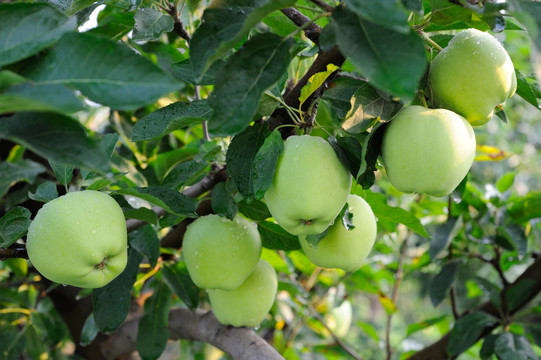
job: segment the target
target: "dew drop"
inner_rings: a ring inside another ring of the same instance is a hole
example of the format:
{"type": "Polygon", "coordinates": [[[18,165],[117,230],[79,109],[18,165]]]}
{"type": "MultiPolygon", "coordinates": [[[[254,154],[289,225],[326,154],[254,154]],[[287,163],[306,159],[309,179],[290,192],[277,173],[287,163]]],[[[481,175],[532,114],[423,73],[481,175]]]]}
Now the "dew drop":
{"type": "Polygon", "coordinates": [[[97,232],[94,228],[91,232],[93,233],[91,234],[95,234],[97,232]]]}

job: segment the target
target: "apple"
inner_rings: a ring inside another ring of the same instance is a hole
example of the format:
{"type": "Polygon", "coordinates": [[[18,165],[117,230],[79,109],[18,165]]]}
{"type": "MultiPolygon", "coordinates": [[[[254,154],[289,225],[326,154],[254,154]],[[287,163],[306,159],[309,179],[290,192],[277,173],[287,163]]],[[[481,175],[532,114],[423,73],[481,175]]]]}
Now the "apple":
{"type": "Polygon", "coordinates": [[[352,194],[347,197],[348,212],[353,215],[352,220],[353,229],[347,230],[341,219],[337,219],[329,228],[328,232],[319,242],[315,247],[306,240],[306,236],[299,236],[300,243],[307,257],[316,265],[327,268],[338,268],[348,271],[355,271],[361,267],[372,248],[376,239],[377,229],[376,219],[368,203],[362,197],[352,194]]]}
{"type": "Polygon", "coordinates": [[[232,220],[212,214],[198,218],[188,226],[183,239],[182,252],[189,275],[195,284],[200,288],[230,290],[239,287],[251,273],[257,264],[261,254],[262,246],[261,240],[256,224],[241,217],[237,216],[232,220]]]}
{"type": "Polygon", "coordinates": [[[294,235],[318,234],[323,232],[334,220],[343,207],[350,190],[352,178],[348,171],[341,162],[330,144],[322,137],[305,135],[301,136],[291,136],[285,141],[283,153],[279,157],[273,180],[264,197],[270,212],[277,223],[288,232],[294,235]]]}
{"type": "Polygon", "coordinates": [[[220,323],[237,327],[253,327],[258,326],[268,313],[274,302],[277,290],[277,277],[276,272],[272,266],[266,261],[261,259],[253,271],[240,286],[235,289],[229,291],[219,290],[207,290],[211,307],[216,317],[220,323]]]}
{"type": "Polygon", "coordinates": [[[329,327],[336,336],[341,337],[345,337],[348,333],[351,326],[352,320],[353,311],[351,303],[349,300],[345,300],[338,306],[333,308],[325,317],[326,322],[329,327]]]}
{"type": "Polygon", "coordinates": [[[414,105],[402,108],[389,123],[383,134],[381,152],[384,165],[391,184],[400,191],[407,193],[424,193],[435,196],[445,196],[452,192],[466,175],[472,165],[476,148],[475,134],[470,124],[461,116],[449,110],[443,109],[430,109],[414,105]]]}
{"type": "Polygon", "coordinates": [[[66,285],[70,285],[83,288],[98,288],[107,284],[123,271],[127,263],[127,231],[125,218],[121,208],[113,198],[103,192],[86,190],[66,194],[46,203],[37,213],[28,230],[26,245],[29,259],[35,268],[47,279],[66,285]]]}
{"type": "Polygon", "coordinates": [[[433,103],[433,107],[439,107],[449,109],[463,116],[473,125],[482,125],[491,119],[494,114],[495,107],[502,104],[516,92],[517,82],[513,64],[507,52],[498,40],[488,33],[475,29],[468,29],[460,32],[452,38],[448,45],[432,61],[429,72],[429,81],[433,103]]]}

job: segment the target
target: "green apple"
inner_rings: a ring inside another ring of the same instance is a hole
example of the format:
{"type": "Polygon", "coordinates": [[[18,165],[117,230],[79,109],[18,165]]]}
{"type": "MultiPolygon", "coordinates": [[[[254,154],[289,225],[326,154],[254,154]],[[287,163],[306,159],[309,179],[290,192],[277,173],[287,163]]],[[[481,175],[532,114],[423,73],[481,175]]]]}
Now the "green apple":
{"type": "Polygon", "coordinates": [[[407,193],[425,193],[435,196],[445,196],[452,192],[466,175],[472,165],[476,148],[475,134],[470,124],[461,116],[449,110],[443,109],[428,109],[421,106],[409,106],[401,109],[390,122],[383,134],[381,152],[384,165],[391,184],[400,191],[407,193]]]}
{"type": "Polygon", "coordinates": [[[376,219],[370,206],[364,199],[357,195],[352,194],[347,197],[348,211],[352,216],[352,224],[354,228],[347,230],[341,219],[337,219],[329,229],[327,233],[315,247],[306,240],[306,236],[299,236],[300,243],[307,257],[316,265],[327,268],[338,268],[348,271],[355,271],[361,267],[372,248],[376,239],[377,229],[376,219]]]}
{"type": "Polygon", "coordinates": [[[264,195],[269,211],[279,225],[293,235],[321,234],[334,220],[344,205],[351,186],[351,176],[347,170],[340,161],[332,147],[328,142],[320,137],[304,135],[305,136],[291,136],[285,141],[283,153],[279,157],[275,174],[271,185],[264,195]]]}
{"type": "Polygon", "coordinates": [[[42,275],[50,280],[63,284],[86,288],[98,288],[107,284],[122,272],[127,262],[127,231],[125,218],[121,208],[113,198],[103,192],[86,190],[66,194],[47,203],[39,210],[29,228],[26,243],[29,260],[42,275]]]}
{"type": "Polygon", "coordinates": [[[334,334],[339,337],[343,337],[347,335],[351,326],[353,313],[352,308],[351,302],[348,300],[344,300],[339,306],[332,308],[330,312],[326,314],[325,319],[327,324],[334,334]]]}
{"type": "Polygon", "coordinates": [[[188,226],[183,239],[182,252],[189,274],[194,283],[200,288],[230,290],[240,286],[253,270],[257,264],[261,253],[262,245],[260,236],[256,224],[237,215],[233,220],[211,214],[199,218],[188,226]]]}
{"type": "Polygon", "coordinates": [[[433,103],[433,107],[439,107],[449,109],[463,116],[473,125],[482,125],[491,119],[494,114],[495,107],[502,104],[516,92],[517,82],[513,64],[507,52],[498,40],[488,33],[473,29],[467,29],[458,33],[449,43],[434,59],[431,64],[429,74],[429,81],[433,103]]]}
{"type": "Polygon", "coordinates": [[[272,266],[265,260],[260,260],[254,270],[238,288],[229,291],[219,290],[207,290],[211,307],[216,317],[220,323],[237,327],[253,327],[258,326],[268,313],[274,302],[277,290],[277,277],[276,272],[272,266]]]}

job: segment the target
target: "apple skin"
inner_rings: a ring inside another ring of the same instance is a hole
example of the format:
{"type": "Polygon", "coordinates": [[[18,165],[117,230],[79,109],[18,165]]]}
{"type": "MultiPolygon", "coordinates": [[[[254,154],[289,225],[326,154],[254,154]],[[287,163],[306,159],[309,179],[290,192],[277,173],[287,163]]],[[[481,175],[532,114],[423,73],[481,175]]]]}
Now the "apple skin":
{"type": "Polygon", "coordinates": [[[127,231],[125,218],[121,208],[113,198],[103,192],[86,190],[66,194],[47,203],[39,210],[29,228],[26,243],[29,259],[35,268],[47,279],[63,284],[84,288],[99,288],[110,282],[123,271],[127,263],[127,231]]]}
{"type": "Polygon", "coordinates": [[[276,272],[272,266],[265,260],[260,260],[254,270],[238,288],[229,291],[219,290],[207,290],[211,307],[218,321],[224,325],[231,325],[237,327],[254,327],[258,326],[268,313],[273,305],[277,291],[277,277],[276,272]]]}
{"type": "Polygon", "coordinates": [[[470,124],[461,116],[449,110],[443,109],[430,109],[414,105],[402,108],[391,121],[383,133],[381,152],[384,165],[391,184],[397,189],[405,193],[424,193],[439,197],[447,195],[453,191],[466,175],[472,164],[475,155],[476,141],[474,132],[470,124]]]}
{"type": "Polygon", "coordinates": [[[278,159],[276,171],[271,185],[264,195],[269,211],[280,226],[293,235],[299,235],[320,234],[331,224],[341,210],[350,191],[352,178],[348,171],[340,161],[332,147],[326,140],[316,136],[302,135],[304,136],[291,136],[284,142],[284,150],[278,159]]]}
{"type": "Polygon", "coordinates": [[[182,252],[190,277],[198,287],[206,289],[214,289],[231,290],[241,285],[257,265],[262,249],[261,239],[256,224],[237,215],[233,220],[211,214],[199,218],[188,226],[183,239],[182,252]]]}
{"type": "Polygon", "coordinates": [[[364,199],[357,195],[352,194],[347,197],[348,211],[353,215],[352,222],[355,228],[347,230],[340,219],[337,219],[320,242],[314,247],[306,240],[306,236],[299,236],[300,243],[307,257],[316,265],[327,268],[338,268],[347,271],[355,271],[361,267],[372,248],[376,239],[377,229],[376,219],[370,206],[364,199]]]}
{"type": "Polygon", "coordinates": [[[498,40],[488,33],[473,29],[467,29],[458,33],[449,43],[434,59],[431,64],[429,74],[429,81],[433,103],[433,107],[439,107],[449,109],[463,116],[474,126],[481,125],[490,120],[494,114],[495,107],[502,104],[516,92],[517,81],[513,64],[507,52],[498,40]]]}

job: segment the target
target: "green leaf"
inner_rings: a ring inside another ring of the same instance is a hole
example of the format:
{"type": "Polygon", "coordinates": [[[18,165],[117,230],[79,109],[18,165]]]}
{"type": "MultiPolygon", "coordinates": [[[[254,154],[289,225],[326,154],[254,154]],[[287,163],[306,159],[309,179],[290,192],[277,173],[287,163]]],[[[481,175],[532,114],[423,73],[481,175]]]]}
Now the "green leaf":
{"type": "Polygon", "coordinates": [[[14,85],[8,88],[2,93],[0,93],[0,114],[4,114],[21,111],[49,111],[70,114],[84,109],[83,104],[70,89],[62,85],[54,84],[34,84],[26,82],[25,83],[14,85]]]}
{"type": "Polygon", "coordinates": [[[365,199],[369,204],[377,218],[382,220],[389,221],[396,223],[402,223],[420,235],[428,238],[429,235],[421,223],[419,219],[409,212],[399,207],[393,207],[386,204],[387,201],[385,195],[379,193],[375,193],[367,190],[365,194],[365,199]]]}
{"type": "Polygon", "coordinates": [[[147,41],[157,39],[162,33],[173,31],[174,23],[173,18],[170,16],[152,8],[140,8],[135,14],[134,18],[135,22],[132,38],[133,41],[147,41]]]}
{"type": "Polygon", "coordinates": [[[465,351],[477,342],[484,330],[488,327],[494,326],[498,323],[498,319],[491,315],[481,311],[478,311],[464,316],[458,319],[455,325],[451,331],[447,347],[447,352],[449,356],[455,356],[465,351]]]}
{"type": "Polygon", "coordinates": [[[213,62],[221,58],[230,49],[237,44],[250,32],[254,25],[258,23],[268,14],[274,11],[291,6],[295,3],[295,0],[215,0],[206,8],[201,20],[201,24],[194,33],[190,42],[191,62],[198,79],[202,76],[213,62]]]}
{"type": "Polygon", "coordinates": [[[541,192],[531,192],[525,196],[512,199],[508,202],[510,203],[507,209],[507,213],[514,221],[518,223],[522,223],[528,221],[532,219],[541,217],[541,192]]]}
{"type": "Polygon", "coordinates": [[[299,98],[299,109],[301,109],[304,102],[316,91],[320,88],[332,73],[333,73],[340,68],[333,64],[327,64],[326,71],[316,73],[310,77],[307,83],[301,90],[299,98]]]}
{"type": "Polygon", "coordinates": [[[374,23],[369,22],[361,18],[343,6],[339,6],[334,11],[332,17],[335,22],[337,43],[344,55],[350,59],[353,64],[368,80],[371,84],[400,98],[405,102],[410,101],[415,94],[421,78],[425,71],[427,64],[424,46],[420,38],[412,32],[401,33],[374,23]]]}
{"type": "Polygon", "coordinates": [[[200,289],[193,283],[185,265],[183,262],[176,262],[172,264],[165,263],[162,269],[162,273],[164,281],[168,285],[175,295],[179,298],[193,311],[198,308],[200,289]]]}
{"type": "Polygon", "coordinates": [[[38,186],[35,193],[27,192],[30,199],[46,203],[57,198],[59,196],[55,182],[46,182],[39,185],[38,186]]]}
{"type": "Polygon", "coordinates": [[[43,3],[22,3],[8,3],[0,4],[0,17],[2,20],[0,23],[0,66],[10,64],[33,55],[57,42],[65,33],[75,30],[77,25],[75,18],[68,18],[52,7],[43,3]]]}
{"type": "Polygon", "coordinates": [[[281,134],[278,130],[274,130],[265,140],[264,142],[258,150],[252,163],[253,186],[256,199],[261,199],[272,183],[278,159],[284,149],[284,143],[282,139],[281,134]]]}
{"type": "Polygon", "coordinates": [[[440,272],[433,279],[430,285],[430,297],[432,305],[436,307],[448,296],[449,290],[456,280],[457,275],[460,263],[460,260],[456,259],[445,263],[440,272]]]}
{"type": "Polygon", "coordinates": [[[84,127],[77,121],[63,115],[51,113],[18,113],[10,117],[4,118],[0,121],[0,138],[5,138],[20,144],[30,149],[40,156],[58,163],[107,172],[110,168],[108,159],[95,141],[89,137],[84,127]]]}
{"type": "Polygon", "coordinates": [[[265,248],[271,249],[288,251],[300,249],[300,245],[298,237],[290,234],[278,225],[267,221],[258,222],[258,230],[261,236],[262,243],[265,248]]]}
{"type": "MultiPolygon", "coordinates": [[[[367,84],[366,82],[358,79],[343,77],[339,77],[334,79],[329,88],[325,90],[322,96],[322,99],[326,100],[331,106],[336,115],[340,119],[345,119],[347,115],[351,110],[352,105],[351,102],[356,91],[367,84]]],[[[371,88],[375,90],[372,86],[371,88]]]]}
{"type": "MultiPolygon", "coordinates": [[[[45,167],[38,163],[28,160],[23,160],[16,163],[6,162],[0,163],[0,197],[2,197],[6,194],[10,187],[17,183],[22,181],[30,183],[33,183],[38,175],[46,171],[45,167]]],[[[0,129],[2,124],[3,119],[0,123],[0,129]]],[[[0,139],[2,134],[0,130],[0,139]]]]}
{"type": "Polygon", "coordinates": [[[493,359],[494,349],[495,342],[499,335],[489,334],[483,341],[482,347],[481,348],[479,354],[482,360],[491,360],[493,359]]]}
{"type": "Polygon", "coordinates": [[[206,99],[189,103],[180,101],[159,109],[143,117],[136,122],[132,130],[131,141],[140,141],[157,139],[164,136],[169,133],[180,129],[200,123],[208,118],[212,110],[208,105],[206,99]]]}
{"type": "Polygon", "coordinates": [[[537,360],[538,358],[533,351],[529,341],[523,336],[509,332],[504,332],[498,336],[494,344],[494,352],[497,356],[499,360],[537,360]]]}
{"type": "Polygon", "coordinates": [[[361,161],[358,173],[356,174],[357,183],[365,189],[371,188],[375,181],[375,173],[377,170],[377,162],[380,152],[382,138],[386,123],[380,122],[374,126],[363,142],[362,146],[361,161]]]}
{"type": "Polygon", "coordinates": [[[408,325],[406,333],[406,337],[408,337],[413,334],[419,331],[423,330],[432,326],[439,323],[447,318],[449,316],[444,314],[444,315],[439,316],[432,318],[427,319],[420,322],[408,325]]]}
{"type": "Polygon", "coordinates": [[[312,247],[317,248],[317,247],[319,243],[327,234],[329,230],[330,226],[329,227],[325,229],[322,233],[318,234],[316,234],[306,235],[305,238],[306,240],[312,247]]]}
{"type": "Polygon", "coordinates": [[[71,16],[88,7],[96,2],[95,0],[71,0],[71,2],[65,12],[66,15],[71,16]]]}
{"type": "Polygon", "coordinates": [[[32,213],[26,208],[17,206],[11,209],[0,218],[0,247],[6,248],[23,236],[26,232],[31,222],[30,218],[32,213]]]}
{"type": "Polygon", "coordinates": [[[150,225],[145,225],[145,226],[132,232],[130,235],[130,245],[136,250],[143,256],[147,258],[152,268],[155,266],[160,255],[160,240],[157,235],[155,229],[150,225]]]}
{"type": "Polygon", "coordinates": [[[156,212],[150,209],[143,207],[136,209],[124,210],[124,214],[127,219],[135,219],[144,221],[150,224],[156,225],[158,222],[158,218],[156,212]]]}
{"type": "Polygon", "coordinates": [[[98,334],[100,329],[99,328],[96,323],[94,319],[94,313],[91,313],[86,320],[81,331],[81,333],[79,343],[82,346],[86,346],[90,344],[95,338],[98,334]]]}
{"type": "Polygon", "coordinates": [[[261,221],[271,217],[271,215],[265,203],[261,201],[257,200],[253,200],[248,202],[244,199],[238,203],[239,211],[246,216],[251,219],[257,221],[261,221]]]}
{"type": "Polygon", "coordinates": [[[367,322],[365,322],[357,321],[356,324],[362,329],[364,333],[374,340],[378,344],[380,339],[379,340],[378,332],[373,325],[367,322]]]}
{"type": "Polygon", "coordinates": [[[180,81],[186,82],[193,85],[213,85],[215,81],[215,77],[218,72],[221,68],[223,66],[224,62],[220,60],[214,62],[200,79],[198,79],[193,69],[190,59],[186,59],[179,62],[172,64],[171,67],[172,74],[180,81]]]}
{"type": "Polygon", "coordinates": [[[214,213],[223,217],[226,217],[232,220],[235,216],[238,211],[237,205],[233,198],[230,184],[235,185],[231,182],[226,183],[222,182],[217,184],[212,191],[211,205],[214,213]]]}
{"type": "Polygon", "coordinates": [[[513,311],[523,305],[525,301],[529,299],[535,290],[537,286],[537,281],[533,279],[526,278],[519,281],[518,283],[514,284],[505,291],[505,295],[507,310],[513,311]]]}
{"type": "Polygon", "coordinates": [[[133,188],[124,188],[116,191],[117,194],[128,195],[134,196],[145,200],[155,205],[159,206],[168,212],[180,216],[196,217],[197,215],[195,211],[197,201],[173,189],[162,187],[135,187],[133,188]]]}
{"type": "Polygon", "coordinates": [[[408,23],[407,13],[399,0],[386,0],[374,1],[352,0],[346,0],[347,7],[364,19],[371,22],[394,30],[401,33],[408,33],[410,30],[408,23]]]}
{"type": "Polygon", "coordinates": [[[55,162],[56,161],[49,160],[49,164],[55,175],[59,183],[66,186],[66,185],[70,183],[73,177],[74,166],[69,166],[55,162]]]}
{"type": "Polygon", "coordinates": [[[538,100],[539,96],[537,88],[535,83],[530,83],[527,79],[519,70],[515,69],[517,80],[517,85],[516,94],[518,95],[538,109],[541,109],[541,107],[538,100]]]}
{"type": "MultiPolygon", "coordinates": [[[[92,296],[94,319],[101,332],[106,333],[112,332],[120,326],[125,320],[130,308],[131,300],[131,290],[136,280],[139,269],[139,265],[143,258],[134,248],[128,248],[128,262],[123,272],[109,283],[103,287],[92,290],[92,296]]],[[[130,233],[128,239],[131,239],[134,233],[130,233]]]]}
{"type": "Polygon", "coordinates": [[[0,349],[0,358],[7,360],[16,360],[20,359],[20,356],[24,351],[26,343],[26,339],[24,336],[24,328],[23,331],[19,331],[14,327],[10,326],[6,326],[2,324],[0,327],[0,343],[3,345],[0,349]]]}
{"type": "Polygon", "coordinates": [[[513,186],[516,174],[517,173],[506,173],[497,181],[496,186],[497,190],[501,193],[503,193],[509,189],[513,186]]]}
{"type": "Polygon", "coordinates": [[[431,260],[435,259],[440,253],[442,251],[447,248],[447,247],[456,236],[461,229],[463,225],[463,221],[462,217],[452,217],[450,216],[444,224],[437,226],[431,241],[429,251],[428,250],[431,260]]]}
{"type": "Polygon", "coordinates": [[[139,323],[136,341],[137,347],[137,351],[143,360],[152,359],[157,359],[163,352],[169,338],[168,321],[169,311],[172,297],[172,293],[168,286],[159,278],[155,278],[153,285],[153,294],[150,298],[146,300],[144,308],[145,312],[139,323]]]}
{"type": "Polygon", "coordinates": [[[291,50],[295,44],[292,39],[285,39],[271,33],[266,33],[254,36],[244,44],[242,48],[232,55],[218,73],[216,77],[214,90],[210,95],[208,101],[214,112],[209,121],[209,128],[215,135],[231,135],[239,132],[246,128],[258,110],[259,101],[264,92],[280,79],[287,70],[292,57],[291,50]]]}
{"type": "Polygon", "coordinates": [[[23,70],[25,76],[37,82],[46,83],[66,84],[79,90],[92,101],[117,109],[127,110],[134,109],[153,102],[161,96],[180,88],[180,84],[168,76],[156,65],[149,60],[137,54],[127,46],[107,39],[101,36],[84,33],[72,33],[65,36],[38,62],[33,62],[31,66],[23,70]]]}
{"type": "Polygon", "coordinates": [[[362,162],[361,158],[363,149],[361,144],[359,140],[352,136],[346,136],[336,137],[330,136],[326,139],[331,145],[335,151],[341,161],[351,174],[357,174],[359,171],[362,162]]]}

